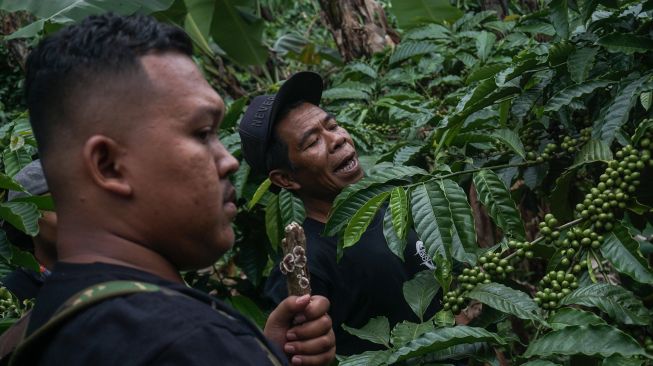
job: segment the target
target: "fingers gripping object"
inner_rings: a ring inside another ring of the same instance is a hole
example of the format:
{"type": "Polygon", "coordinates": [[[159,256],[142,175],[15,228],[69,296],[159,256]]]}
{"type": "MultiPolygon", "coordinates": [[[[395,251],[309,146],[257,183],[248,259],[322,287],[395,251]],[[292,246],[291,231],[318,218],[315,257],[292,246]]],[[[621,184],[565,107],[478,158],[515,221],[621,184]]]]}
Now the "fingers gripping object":
{"type": "Polygon", "coordinates": [[[282,240],[283,258],[279,265],[282,273],[287,276],[288,295],[293,295],[300,296],[311,293],[310,280],[306,255],[306,240],[303,228],[294,221],[285,228],[285,238],[282,240]]]}

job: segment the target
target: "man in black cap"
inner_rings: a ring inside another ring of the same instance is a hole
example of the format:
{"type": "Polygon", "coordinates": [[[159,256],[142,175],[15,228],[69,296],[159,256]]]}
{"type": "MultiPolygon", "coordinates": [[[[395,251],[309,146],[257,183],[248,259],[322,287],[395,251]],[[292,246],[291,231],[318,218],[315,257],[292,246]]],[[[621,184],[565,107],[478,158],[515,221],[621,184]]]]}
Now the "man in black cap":
{"type": "MultiPolygon", "coordinates": [[[[330,314],[333,321],[338,353],[346,355],[383,347],[359,339],[343,331],[340,324],[361,328],[374,316],[387,316],[392,324],[405,320],[419,321],[404,299],[402,292],[403,284],[421,270],[432,269],[432,263],[422,261],[416,254],[417,239],[413,231],[409,234],[404,263],[388,249],[382,230],[382,213],[377,215],[356,245],[345,250],[340,262],[336,263],[337,238],[321,236],[334,199],[346,187],[362,178],[363,174],[352,139],[345,129],[337,123],[334,117],[319,107],[323,84],[322,78],[316,73],[300,72],[287,80],[276,95],[265,95],[254,98],[241,120],[239,129],[244,157],[254,171],[266,174],[275,186],[292,191],[303,201],[308,216],[303,224],[306,235],[312,293],[323,295],[331,300],[330,314]]],[[[276,266],[266,284],[266,292],[275,302],[283,299],[287,292],[284,280],[276,266]]],[[[434,314],[435,302],[427,312],[427,316],[434,314]]]]}
{"type": "Polygon", "coordinates": [[[192,41],[182,30],[141,15],[128,17],[108,14],[89,17],[42,40],[27,58],[26,98],[42,164],[57,210],[57,262],[37,298],[27,330],[28,338],[51,331],[47,337],[18,346],[17,355],[34,358],[24,364],[37,365],[276,365],[321,365],[332,361],[335,352],[327,299],[320,296],[287,297],[271,312],[263,332],[225,304],[184,284],[179,270],[195,270],[212,264],[235,243],[232,221],[236,215],[235,191],[228,177],[239,168],[237,160],[229,154],[216,134],[224,113],[224,102],[202,75],[192,58],[192,41]],[[72,307],[117,283],[138,291],[98,302],[58,324],[50,322],[67,313],[57,311],[73,297],[72,307]]]}
{"type": "MultiPolygon", "coordinates": [[[[57,260],[56,243],[56,226],[57,220],[56,213],[51,211],[43,211],[38,223],[40,231],[34,238],[15,228],[6,222],[2,223],[2,229],[6,232],[9,242],[21,249],[33,253],[35,258],[40,265],[39,273],[23,267],[13,271],[1,280],[2,284],[14,294],[19,300],[34,299],[38,293],[49,271],[57,260]]],[[[8,191],[8,201],[31,195],[46,195],[49,191],[40,160],[35,160],[27,165],[12,178],[23,187],[26,192],[8,191]]]]}

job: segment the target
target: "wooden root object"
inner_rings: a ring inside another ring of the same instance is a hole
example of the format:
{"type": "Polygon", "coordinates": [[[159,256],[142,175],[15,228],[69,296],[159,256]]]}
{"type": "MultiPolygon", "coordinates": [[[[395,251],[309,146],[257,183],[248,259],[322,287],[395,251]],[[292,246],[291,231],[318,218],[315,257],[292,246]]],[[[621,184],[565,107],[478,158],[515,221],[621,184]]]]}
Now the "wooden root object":
{"type": "Polygon", "coordinates": [[[279,265],[282,273],[287,276],[288,295],[302,296],[311,293],[310,278],[308,267],[306,244],[306,240],[303,228],[294,221],[285,228],[285,237],[282,241],[283,258],[279,265]]]}

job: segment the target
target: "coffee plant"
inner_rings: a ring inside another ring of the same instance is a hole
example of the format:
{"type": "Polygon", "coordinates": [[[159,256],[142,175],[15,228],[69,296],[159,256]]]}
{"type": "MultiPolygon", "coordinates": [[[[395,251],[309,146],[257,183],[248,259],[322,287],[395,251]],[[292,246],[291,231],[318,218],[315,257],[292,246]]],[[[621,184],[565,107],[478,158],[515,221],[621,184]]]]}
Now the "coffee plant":
{"type": "MultiPolygon", "coordinates": [[[[367,61],[348,65],[332,79],[332,87],[323,94],[329,106],[352,132],[360,149],[369,157],[370,174],[338,195],[323,234],[341,236],[342,250],[354,245],[377,211],[385,205],[384,233],[389,246],[400,257],[406,244],[406,231],[415,230],[436,266],[434,273],[422,274],[405,285],[406,301],[412,305],[442,300],[442,311],[421,323],[402,322],[391,328],[386,318],[374,318],[363,328],[350,330],[352,334],[387,347],[340,359],[340,365],[435,364],[456,359],[471,363],[538,365],[639,365],[651,363],[650,343],[653,272],[650,266],[651,198],[645,183],[651,175],[651,140],[652,40],[651,5],[643,2],[574,4],[555,1],[537,13],[500,20],[491,12],[469,12],[452,24],[429,24],[404,31],[402,42],[394,50],[367,61]],[[475,318],[470,310],[481,307],[481,315],[475,318]],[[423,288],[419,295],[407,290],[416,286],[423,288]]],[[[413,306],[420,319],[424,310],[413,306]]]]}
{"type": "MultiPolygon", "coordinates": [[[[354,245],[377,211],[387,203],[383,230],[392,252],[402,256],[407,231],[414,228],[437,267],[432,273],[423,274],[406,284],[406,299],[421,319],[425,311],[418,304],[442,300],[442,311],[421,323],[402,322],[391,329],[387,318],[374,318],[362,329],[346,329],[358,336],[388,348],[340,359],[342,365],[435,364],[444,360],[463,359],[470,363],[549,365],[638,364],[650,363],[651,314],[653,275],[650,266],[650,196],[642,184],[651,173],[650,135],[651,75],[651,11],[644,2],[622,4],[584,4],[575,8],[558,2],[535,14],[500,20],[491,12],[468,13],[450,25],[430,24],[407,30],[397,48],[370,60],[348,64],[332,78],[331,87],[323,93],[328,106],[350,130],[369,167],[367,177],[343,191],[336,200],[323,234],[341,236],[342,250],[354,245]],[[456,319],[480,302],[482,315],[464,324],[454,325],[456,319]],[[484,223],[480,211],[489,216],[493,229],[480,233],[474,228],[484,223]],[[408,289],[422,288],[418,295],[408,289]]],[[[302,211],[290,195],[283,193],[268,200],[266,223],[273,242],[278,236],[278,225],[302,211]]]]}
{"type": "MultiPolygon", "coordinates": [[[[224,27],[203,24],[201,1],[141,1],[140,9],[185,27],[196,43],[199,63],[210,77],[229,71],[254,95],[276,91],[283,76],[303,68],[320,71],[328,82],[322,103],[353,136],[367,177],[344,190],[335,200],[323,235],[340,237],[340,255],[356,243],[375,215],[384,207],[383,230],[390,250],[402,259],[408,232],[414,229],[436,269],[422,272],[404,285],[404,296],[421,323],[403,322],[392,326],[385,317],[373,318],[362,329],[343,328],[385,349],[339,358],[340,365],[423,365],[470,364],[547,366],[556,365],[653,365],[652,195],[647,184],[653,176],[653,70],[653,4],[650,0],[622,1],[594,0],[540,2],[533,13],[523,0],[509,2],[505,18],[473,1],[457,1],[458,11],[444,2],[403,0],[381,1],[402,37],[400,43],[370,57],[343,64],[319,17],[316,2],[275,0],[260,1],[273,16],[261,34],[256,11],[247,11],[248,27],[242,34],[222,33],[226,27],[245,24],[238,18],[222,19],[224,27]],[[433,318],[425,318],[426,306],[435,300],[442,308],[433,318]],[[207,60],[218,55],[224,58],[224,71],[207,60]],[[440,4],[441,13],[428,8],[440,4]]],[[[269,305],[260,296],[266,275],[279,258],[282,228],[291,221],[302,222],[306,215],[301,201],[288,191],[270,192],[270,180],[252,175],[245,161],[232,179],[242,206],[235,223],[236,245],[210,269],[184,274],[188,284],[215,293],[262,325],[269,305]]],[[[13,111],[0,127],[0,141],[3,154],[1,189],[20,189],[10,177],[35,156],[34,144],[23,114],[13,111]]],[[[39,211],[49,204],[32,197],[19,202],[1,203],[2,218],[34,235],[39,211]]],[[[229,106],[219,135],[226,148],[239,158],[241,144],[235,127],[248,99],[220,91],[229,106]]],[[[67,17],[44,16],[43,32],[61,22],[77,21],[89,8],[81,12],[70,11],[67,17]]],[[[1,236],[0,255],[10,264],[22,256],[1,236]]],[[[37,27],[22,29],[23,36],[39,38],[37,27]]]]}

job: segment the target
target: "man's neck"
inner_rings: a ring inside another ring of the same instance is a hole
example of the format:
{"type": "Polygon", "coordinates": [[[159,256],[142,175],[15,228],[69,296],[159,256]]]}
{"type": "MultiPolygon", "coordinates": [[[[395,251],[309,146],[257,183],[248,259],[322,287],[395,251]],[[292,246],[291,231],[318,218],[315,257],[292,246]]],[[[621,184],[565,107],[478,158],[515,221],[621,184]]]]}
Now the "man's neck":
{"type": "Polygon", "coordinates": [[[309,197],[300,197],[304,204],[305,209],[307,217],[322,223],[326,223],[330,211],[332,207],[333,201],[331,200],[317,199],[309,197]]]}
{"type": "Polygon", "coordinates": [[[58,253],[60,262],[77,263],[105,263],[130,267],[156,275],[170,281],[179,283],[183,282],[178,270],[167,260],[159,254],[142,245],[112,233],[98,231],[94,232],[84,231],[69,232],[63,228],[59,233],[58,253]]]}

